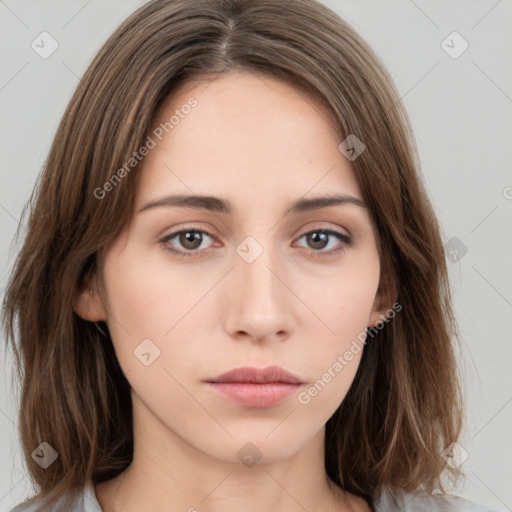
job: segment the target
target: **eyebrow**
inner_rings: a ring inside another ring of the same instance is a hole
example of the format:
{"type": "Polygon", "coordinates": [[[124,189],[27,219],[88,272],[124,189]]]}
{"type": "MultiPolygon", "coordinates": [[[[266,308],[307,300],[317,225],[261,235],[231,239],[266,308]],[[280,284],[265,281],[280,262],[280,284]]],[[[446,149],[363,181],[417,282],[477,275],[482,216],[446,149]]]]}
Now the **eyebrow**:
{"type": "MultiPolygon", "coordinates": [[[[231,214],[234,212],[233,204],[227,200],[212,196],[194,195],[167,195],[163,197],[154,199],[145,204],[138,212],[139,213],[160,207],[180,207],[211,211],[216,213],[231,214]]],[[[364,201],[356,197],[343,194],[332,195],[310,198],[309,199],[301,198],[293,203],[291,205],[286,212],[294,214],[306,212],[339,205],[352,204],[366,209],[364,201]]]]}

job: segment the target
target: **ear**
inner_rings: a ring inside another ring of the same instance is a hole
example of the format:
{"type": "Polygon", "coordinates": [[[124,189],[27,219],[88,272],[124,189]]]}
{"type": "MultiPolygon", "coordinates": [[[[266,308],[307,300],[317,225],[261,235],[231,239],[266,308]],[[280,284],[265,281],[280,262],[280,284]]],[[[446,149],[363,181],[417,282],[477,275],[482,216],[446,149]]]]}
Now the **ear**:
{"type": "Polygon", "coordinates": [[[74,299],[73,306],[74,311],[84,320],[94,322],[107,320],[106,310],[103,303],[97,288],[92,285],[92,279],[86,279],[79,290],[77,292],[74,299]]]}
{"type": "Polygon", "coordinates": [[[368,323],[368,327],[376,326],[377,321],[380,323],[386,320],[387,316],[386,312],[390,309],[396,301],[398,296],[396,286],[395,280],[388,276],[382,276],[372,308],[368,323]]]}

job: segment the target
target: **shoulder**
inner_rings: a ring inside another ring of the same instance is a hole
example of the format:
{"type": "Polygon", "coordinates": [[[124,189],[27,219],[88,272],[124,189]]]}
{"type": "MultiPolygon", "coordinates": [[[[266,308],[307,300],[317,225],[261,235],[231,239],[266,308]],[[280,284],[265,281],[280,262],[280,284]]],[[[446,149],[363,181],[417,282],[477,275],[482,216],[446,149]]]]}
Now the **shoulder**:
{"type": "Polygon", "coordinates": [[[43,500],[37,497],[18,505],[9,512],[103,512],[97,500],[92,482],[87,482],[79,492],[75,494],[71,494],[64,496],[52,507],[48,507],[43,500]]]}
{"type": "Polygon", "coordinates": [[[402,512],[499,512],[497,510],[472,502],[460,497],[448,494],[429,494],[421,491],[415,492],[407,492],[400,490],[385,488],[379,496],[375,500],[375,512],[394,512],[398,510],[402,512]]]}

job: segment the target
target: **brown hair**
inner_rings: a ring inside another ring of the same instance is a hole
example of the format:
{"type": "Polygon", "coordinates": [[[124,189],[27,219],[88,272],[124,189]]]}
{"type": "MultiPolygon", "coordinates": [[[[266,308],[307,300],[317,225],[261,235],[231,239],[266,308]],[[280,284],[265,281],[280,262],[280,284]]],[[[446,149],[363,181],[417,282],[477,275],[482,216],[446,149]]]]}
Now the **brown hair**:
{"type": "Polygon", "coordinates": [[[31,202],[27,234],[13,271],[4,301],[4,328],[15,355],[22,388],[19,428],[29,474],[49,503],[79,488],[89,479],[96,483],[113,478],[131,463],[133,448],[130,387],[117,362],[108,331],[103,335],[93,323],[82,320],[73,310],[73,300],[87,277],[95,274],[103,250],[116,238],[131,217],[138,176],[136,167],[102,200],[94,193],[144,144],[156,112],[170,92],[189,78],[218,75],[232,68],[260,73],[284,80],[320,101],[336,121],[341,140],[354,133],[367,148],[352,164],[376,229],[381,260],[381,289],[402,305],[402,310],[368,342],[350,392],[326,425],[326,469],[329,477],[344,489],[369,498],[387,485],[410,491],[443,489],[441,477],[445,469],[456,475],[439,454],[460,435],[462,411],[454,348],[458,337],[439,226],[420,176],[418,158],[408,119],[393,84],[382,64],[361,38],[331,10],[314,0],[155,0],[138,9],[110,37],[86,71],[62,119],[31,202]],[[44,470],[30,455],[43,440],[59,453],[57,461],[44,470]]]}

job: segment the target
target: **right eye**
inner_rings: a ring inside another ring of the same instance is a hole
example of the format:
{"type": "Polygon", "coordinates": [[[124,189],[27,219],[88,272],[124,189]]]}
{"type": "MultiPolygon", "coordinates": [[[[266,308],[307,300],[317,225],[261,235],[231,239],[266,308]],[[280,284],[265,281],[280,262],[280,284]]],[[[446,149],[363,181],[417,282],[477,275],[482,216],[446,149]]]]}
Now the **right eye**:
{"type": "Polygon", "coordinates": [[[212,238],[214,237],[204,230],[189,228],[185,228],[167,235],[158,241],[165,250],[182,257],[198,257],[203,255],[209,248],[201,248],[204,240],[204,236],[212,238]],[[176,243],[180,244],[185,250],[177,250],[173,248],[171,242],[176,238],[176,243]]]}

